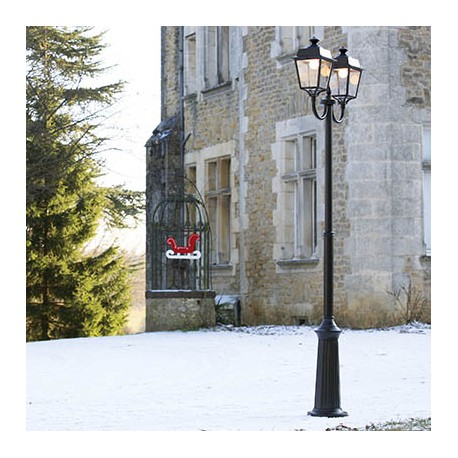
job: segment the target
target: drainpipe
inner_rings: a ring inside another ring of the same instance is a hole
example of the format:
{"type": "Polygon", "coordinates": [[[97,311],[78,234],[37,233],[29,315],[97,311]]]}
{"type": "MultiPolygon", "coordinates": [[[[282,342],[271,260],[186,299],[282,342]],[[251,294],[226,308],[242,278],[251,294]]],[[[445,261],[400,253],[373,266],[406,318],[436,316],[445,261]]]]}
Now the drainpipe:
{"type": "Polygon", "coordinates": [[[184,28],[182,25],[179,29],[179,100],[180,122],[180,172],[184,177],[184,155],[185,143],[184,106],[184,28]]]}
{"type": "MultiPolygon", "coordinates": [[[[184,26],[179,26],[179,70],[178,74],[179,94],[179,103],[180,131],[179,136],[180,146],[179,185],[180,186],[179,191],[182,196],[184,196],[185,190],[185,184],[184,180],[185,170],[184,164],[185,142],[185,127],[184,123],[185,119],[184,114],[184,26]]],[[[184,205],[183,205],[180,212],[180,224],[183,228],[185,219],[184,210],[184,205]]]]}

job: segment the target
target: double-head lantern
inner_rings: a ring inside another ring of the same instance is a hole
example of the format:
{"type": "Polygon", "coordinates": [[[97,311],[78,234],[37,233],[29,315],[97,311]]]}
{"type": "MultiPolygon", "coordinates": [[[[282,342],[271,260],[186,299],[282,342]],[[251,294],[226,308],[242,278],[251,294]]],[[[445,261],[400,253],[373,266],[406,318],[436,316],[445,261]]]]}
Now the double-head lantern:
{"type": "Polygon", "coordinates": [[[305,48],[299,49],[296,57],[294,57],[300,88],[305,91],[314,98],[319,94],[330,89],[332,97],[342,106],[352,99],[356,98],[358,90],[362,70],[357,60],[347,56],[347,49],[341,47],[340,54],[334,59],[329,51],[317,45],[319,40],[314,37],[310,39],[311,45],[305,48]]]}

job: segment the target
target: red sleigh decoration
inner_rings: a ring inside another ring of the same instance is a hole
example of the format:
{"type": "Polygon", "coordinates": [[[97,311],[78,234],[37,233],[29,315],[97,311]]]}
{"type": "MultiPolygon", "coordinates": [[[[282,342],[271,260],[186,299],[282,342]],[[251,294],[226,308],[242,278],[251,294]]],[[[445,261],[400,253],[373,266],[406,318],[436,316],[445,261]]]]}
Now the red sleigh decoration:
{"type": "Polygon", "coordinates": [[[199,235],[193,232],[188,238],[188,246],[178,246],[175,238],[171,237],[167,237],[166,243],[171,246],[172,249],[166,251],[166,257],[170,259],[199,259],[201,256],[201,252],[195,249],[196,242],[200,239],[199,235]]]}

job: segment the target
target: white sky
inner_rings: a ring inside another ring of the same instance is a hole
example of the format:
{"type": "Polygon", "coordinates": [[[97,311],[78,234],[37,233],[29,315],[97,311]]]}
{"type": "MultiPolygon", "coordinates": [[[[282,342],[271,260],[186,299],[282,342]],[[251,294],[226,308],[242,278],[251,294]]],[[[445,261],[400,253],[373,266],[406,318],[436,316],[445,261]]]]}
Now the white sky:
{"type": "MultiPolygon", "coordinates": [[[[107,122],[101,134],[111,139],[106,144],[107,150],[100,156],[105,162],[103,169],[105,175],[100,178],[101,185],[121,185],[131,190],[145,191],[146,162],[145,157],[145,144],[154,129],[160,123],[160,25],[152,24],[147,27],[122,25],[96,25],[93,33],[105,31],[103,42],[107,46],[101,56],[104,66],[114,66],[97,81],[97,85],[114,83],[120,80],[126,81],[124,89],[113,109],[113,114],[107,122]]],[[[115,238],[118,245],[130,253],[138,255],[144,253],[145,241],[145,227],[143,219],[135,228],[107,230],[106,228],[100,228],[98,236],[88,244],[88,248],[110,245],[115,238]]]]}
{"type": "Polygon", "coordinates": [[[105,74],[106,82],[127,81],[125,89],[118,103],[114,108],[116,113],[109,121],[110,125],[109,134],[113,139],[110,143],[111,149],[104,154],[107,175],[101,179],[103,183],[109,185],[123,184],[128,188],[141,191],[145,189],[145,144],[154,128],[160,123],[160,26],[153,24],[150,28],[136,27],[116,26],[97,26],[97,30],[107,30],[103,41],[108,45],[102,55],[106,65],[115,65],[117,66],[105,74]]]}

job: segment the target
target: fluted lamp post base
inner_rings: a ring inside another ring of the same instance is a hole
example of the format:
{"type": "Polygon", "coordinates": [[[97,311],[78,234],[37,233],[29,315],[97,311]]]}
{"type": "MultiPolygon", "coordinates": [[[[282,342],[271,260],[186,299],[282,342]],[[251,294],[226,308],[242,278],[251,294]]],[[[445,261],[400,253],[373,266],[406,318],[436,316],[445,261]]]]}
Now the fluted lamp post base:
{"type": "Polygon", "coordinates": [[[333,318],[324,318],[320,326],[315,331],[318,336],[318,345],[317,368],[316,378],[315,405],[313,410],[307,413],[312,416],[325,417],[342,417],[349,414],[340,408],[340,382],[338,341],[341,331],[335,323],[333,318]]]}

